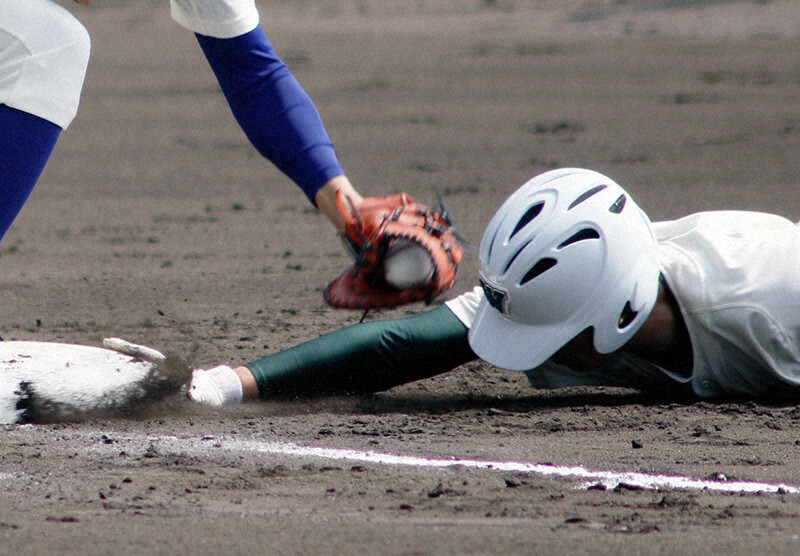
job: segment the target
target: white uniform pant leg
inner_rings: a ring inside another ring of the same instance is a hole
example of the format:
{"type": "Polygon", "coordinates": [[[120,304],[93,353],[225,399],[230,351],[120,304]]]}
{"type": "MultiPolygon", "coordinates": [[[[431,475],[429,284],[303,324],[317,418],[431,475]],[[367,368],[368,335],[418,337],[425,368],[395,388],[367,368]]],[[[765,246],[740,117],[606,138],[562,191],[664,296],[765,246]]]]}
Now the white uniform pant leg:
{"type": "Polygon", "coordinates": [[[180,24],[195,33],[216,38],[230,38],[242,35],[253,30],[259,23],[259,14],[255,4],[255,0],[170,0],[172,18],[180,24]]]}
{"type": "Polygon", "coordinates": [[[0,0],[0,103],[48,120],[65,129],[76,115],[90,54],[90,40],[88,32],[66,9],[51,0],[0,0]]]}

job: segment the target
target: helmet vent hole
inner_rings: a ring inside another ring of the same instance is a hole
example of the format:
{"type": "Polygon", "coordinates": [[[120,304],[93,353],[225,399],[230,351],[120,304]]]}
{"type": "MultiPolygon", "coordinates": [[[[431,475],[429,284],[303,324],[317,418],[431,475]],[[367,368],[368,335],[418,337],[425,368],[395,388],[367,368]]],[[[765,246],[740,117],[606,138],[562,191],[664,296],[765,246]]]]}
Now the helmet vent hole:
{"type": "Polygon", "coordinates": [[[510,259],[505,266],[503,272],[507,272],[516,259],[525,248],[526,246],[530,244],[530,240],[523,245],[517,251],[510,259]]]}
{"type": "Polygon", "coordinates": [[[558,246],[558,250],[577,242],[585,240],[597,239],[601,238],[599,232],[593,228],[584,228],[574,234],[558,246]]]}
{"type": "Polygon", "coordinates": [[[620,214],[625,206],[627,197],[623,194],[613,203],[609,209],[609,212],[616,214],[620,214]]]}
{"type": "Polygon", "coordinates": [[[492,253],[499,230],[496,230],[494,235],[489,243],[487,258],[490,258],[492,253]]]}
{"type": "Polygon", "coordinates": [[[572,202],[568,208],[568,210],[571,210],[580,204],[587,200],[594,195],[605,189],[608,185],[598,185],[588,190],[582,194],[572,202]]]}
{"type": "Polygon", "coordinates": [[[527,210],[525,214],[521,217],[516,226],[509,237],[509,239],[513,238],[516,234],[541,213],[544,203],[541,202],[534,205],[527,210]]]}
{"type": "Polygon", "coordinates": [[[557,263],[556,259],[550,258],[543,258],[538,261],[523,277],[520,282],[520,285],[523,285],[537,277],[556,265],[557,263]]]}
{"type": "Polygon", "coordinates": [[[636,318],[639,313],[631,308],[630,302],[626,302],[626,304],[621,313],[619,319],[618,324],[618,328],[621,330],[629,326],[636,318]]]}

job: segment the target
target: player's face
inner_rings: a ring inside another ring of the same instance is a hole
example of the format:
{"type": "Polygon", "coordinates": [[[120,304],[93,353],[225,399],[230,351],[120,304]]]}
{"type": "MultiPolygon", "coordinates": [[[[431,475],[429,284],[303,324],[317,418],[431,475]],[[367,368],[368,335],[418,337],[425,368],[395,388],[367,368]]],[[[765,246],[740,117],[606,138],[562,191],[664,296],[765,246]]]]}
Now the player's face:
{"type": "Polygon", "coordinates": [[[575,371],[582,372],[590,371],[599,365],[612,354],[601,354],[594,349],[593,338],[593,328],[588,328],[565,345],[551,357],[552,361],[558,364],[566,366],[575,371]]]}

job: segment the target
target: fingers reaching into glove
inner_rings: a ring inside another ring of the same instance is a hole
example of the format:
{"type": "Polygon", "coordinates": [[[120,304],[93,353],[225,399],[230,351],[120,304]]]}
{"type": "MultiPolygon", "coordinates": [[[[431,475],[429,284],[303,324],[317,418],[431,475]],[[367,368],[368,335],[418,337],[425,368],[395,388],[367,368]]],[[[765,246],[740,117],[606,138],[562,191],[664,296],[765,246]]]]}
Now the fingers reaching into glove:
{"type": "Polygon", "coordinates": [[[129,355],[150,363],[160,363],[165,361],[166,357],[160,352],[152,348],[143,345],[135,344],[119,338],[106,338],[103,342],[104,347],[124,354],[129,355]]]}
{"type": "Polygon", "coordinates": [[[331,222],[339,231],[343,231],[345,227],[345,219],[338,207],[337,196],[345,206],[348,213],[363,202],[362,196],[358,193],[350,182],[345,176],[337,176],[328,181],[316,194],[314,201],[319,209],[331,222]]]}

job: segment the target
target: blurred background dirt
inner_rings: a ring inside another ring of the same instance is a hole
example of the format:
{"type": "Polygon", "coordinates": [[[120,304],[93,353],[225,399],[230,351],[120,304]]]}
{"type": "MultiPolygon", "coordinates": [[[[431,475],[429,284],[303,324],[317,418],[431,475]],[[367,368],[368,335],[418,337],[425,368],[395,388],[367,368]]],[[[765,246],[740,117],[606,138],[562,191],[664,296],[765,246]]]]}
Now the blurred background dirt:
{"type": "MultiPolygon", "coordinates": [[[[224,448],[231,439],[272,440],[427,456],[579,464],[585,467],[799,484],[798,408],[794,404],[712,403],[652,398],[632,391],[607,389],[531,390],[524,376],[475,362],[448,374],[368,398],[249,404],[216,412],[191,405],[181,397],[131,412],[88,416],[68,422],[6,427],[0,437],[0,553],[87,553],[485,554],[490,553],[796,553],[800,542],[800,497],[791,494],[731,495],[710,492],[578,489],[573,481],[466,469],[426,470],[292,458],[224,448]]],[[[800,118],[800,4],[792,0],[690,1],[399,1],[292,0],[259,3],[266,34],[317,104],[350,178],[365,195],[407,191],[422,202],[433,203],[432,180],[440,186],[459,230],[477,246],[484,225],[505,197],[532,175],[557,166],[585,166],[606,173],[628,188],[655,220],[718,208],[771,211],[799,219],[800,118]]],[[[257,155],[238,128],[192,35],[170,20],[166,0],[98,0],[88,9],[65,2],[93,36],[93,53],[79,116],[63,135],[35,192],[0,247],[1,334],[5,338],[99,345],[105,336],[118,336],[178,355],[198,366],[248,361],[358,320],[362,315],[329,309],[320,292],[348,263],[336,235],[295,186],[257,155]]],[[[467,256],[452,296],[475,284],[477,260],[467,256]]],[[[417,305],[368,316],[388,319],[425,310],[417,305]]]]}

